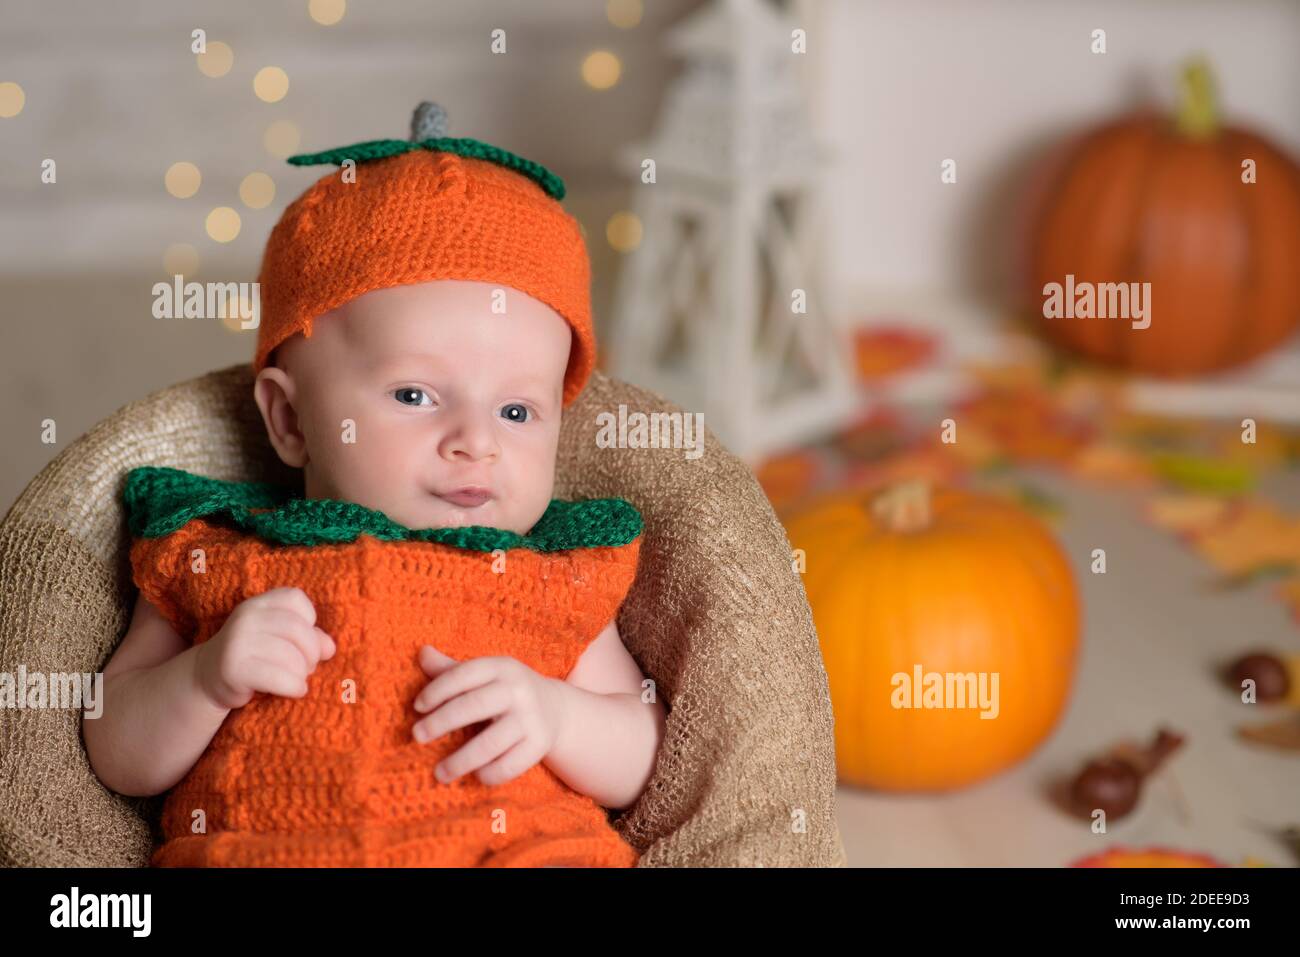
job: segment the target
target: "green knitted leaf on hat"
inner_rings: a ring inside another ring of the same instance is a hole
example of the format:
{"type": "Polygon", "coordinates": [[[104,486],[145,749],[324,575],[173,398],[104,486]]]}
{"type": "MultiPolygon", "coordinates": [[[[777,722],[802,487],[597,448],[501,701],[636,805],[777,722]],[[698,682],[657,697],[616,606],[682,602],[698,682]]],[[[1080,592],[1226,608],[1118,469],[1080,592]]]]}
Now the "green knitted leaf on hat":
{"type": "Polygon", "coordinates": [[[566,190],[562,180],[542,165],[495,146],[469,138],[444,137],[417,141],[391,139],[368,141],[312,154],[298,154],[287,158],[290,164],[302,166],[330,164],[340,165],[349,158],[358,163],[400,155],[417,148],[448,152],[467,157],[487,160],[525,175],[537,182],[547,194],[558,200],[563,200],[566,190]]]}
{"type": "Polygon", "coordinates": [[[195,518],[210,517],[276,544],[306,546],[354,542],[361,533],[386,541],[428,541],[480,552],[521,548],[542,552],[627,545],[640,535],[644,526],[638,509],[622,498],[565,501],[553,498],[541,518],[526,535],[485,525],[434,529],[410,529],[388,518],[384,513],[354,503],[331,499],[308,499],[290,489],[268,483],[224,481],[168,467],[143,466],[129,470],[123,495],[132,536],[149,539],[173,533],[195,518]]]}

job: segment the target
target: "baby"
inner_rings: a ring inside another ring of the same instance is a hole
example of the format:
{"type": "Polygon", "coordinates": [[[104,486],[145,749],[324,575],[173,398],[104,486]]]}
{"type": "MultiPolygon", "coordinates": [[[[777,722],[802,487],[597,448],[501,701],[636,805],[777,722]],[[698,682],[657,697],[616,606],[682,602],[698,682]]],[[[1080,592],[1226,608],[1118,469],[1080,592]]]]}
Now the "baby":
{"type": "Polygon", "coordinates": [[[663,734],[664,709],[620,639],[614,616],[635,573],[642,521],[622,499],[552,501],[561,412],[579,395],[594,364],[586,251],[576,223],[559,205],[564,187],[548,170],[487,144],[445,137],[445,113],[423,103],[410,141],[368,143],[291,161],[341,164],[289,206],[266,246],[254,393],[271,445],[286,464],[303,470],[303,495],[261,483],[226,482],[173,469],[135,468],[126,486],[137,600],[129,629],[105,668],[105,714],[83,727],[90,764],[105,786],[126,795],[168,794],[157,865],[632,866],[639,855],[610,825],[602,807],[628,808],[647,786],[663,734]]]}

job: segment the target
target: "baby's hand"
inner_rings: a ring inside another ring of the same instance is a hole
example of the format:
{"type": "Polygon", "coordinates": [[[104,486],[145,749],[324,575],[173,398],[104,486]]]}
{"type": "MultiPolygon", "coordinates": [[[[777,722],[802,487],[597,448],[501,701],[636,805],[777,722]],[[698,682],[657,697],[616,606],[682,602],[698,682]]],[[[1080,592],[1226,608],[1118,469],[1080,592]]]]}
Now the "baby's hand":
{"type": "Polygon", "coordinates": [[[196,669],[199,686],[216,706],[228,709],[242,707],[259,691],[289,697],[303,697],[307,692],[307,676],[314,671],[319,661],[333,657],[337,647],[331,637],[315,626],[316,613],[311,601],[302,589],[285,587],[271,590],[248,599],[236,606],[220,630],[208,641],[199,646],[196,669]]]}
{"type": "Polygon", "coordinates": [[[415,711],[431,713],[416,721],[412,731],[416,742],[425,743],[461,727],[489,720],[493,723],[444,760],[435,769],[436,777],[445,783],[477,769],[480,782],[491,785],[507,782],[529,770],[550,752],[558,736],[563,710],[555,683],[513,657],[479,657],[460,663],[427,645],[420,650],[420,666],[433,680],[414,698],[415,711]]]}

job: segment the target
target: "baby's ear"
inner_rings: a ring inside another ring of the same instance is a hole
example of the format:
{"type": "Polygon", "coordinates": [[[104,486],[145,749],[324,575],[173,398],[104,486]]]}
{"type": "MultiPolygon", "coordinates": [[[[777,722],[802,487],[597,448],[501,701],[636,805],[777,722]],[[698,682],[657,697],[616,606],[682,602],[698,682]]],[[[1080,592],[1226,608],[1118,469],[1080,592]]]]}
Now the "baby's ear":
{"type": "Polygon", "coordinates": [[[256,377],[253,390],[254,399],[260,411],[270,442],[283,463],[293,468],[303,468],[307,461],[305,438],[300,428],[294,403],[296,399],[296,385],[291,377],[282,369],[268,364],[256,377]]]}

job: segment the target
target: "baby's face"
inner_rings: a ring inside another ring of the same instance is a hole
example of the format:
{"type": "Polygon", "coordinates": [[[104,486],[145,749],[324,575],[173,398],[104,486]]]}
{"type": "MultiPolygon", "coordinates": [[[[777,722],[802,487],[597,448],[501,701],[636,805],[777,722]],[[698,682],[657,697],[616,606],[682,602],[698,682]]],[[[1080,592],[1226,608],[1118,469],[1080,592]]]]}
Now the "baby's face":
{"type": "Polygon", "coordinates": [[[542,515],[552,497],[565,372],[571,341],[570,327],[554,309],[519,291],[488,282],[443,280],[370,291],[314,321],[311,337],[297,335],[281,344],[255,385],[255,395],[273,444],[286,464],[304,469],[306,497],[342,499],[378,510],[410,529],[484,525],[526,533],[542,515]],[[493,295],[504,296],[504,311],[493,312],[493,295]]]}

